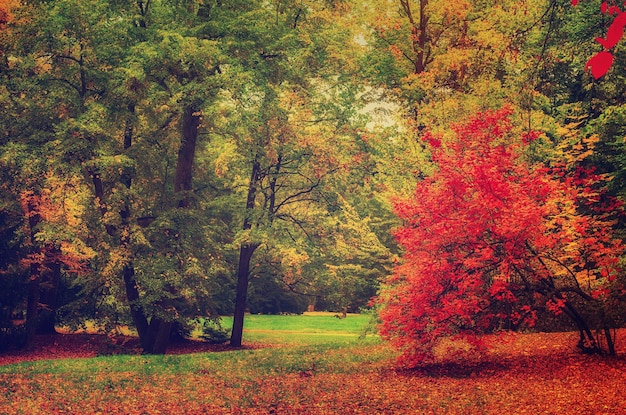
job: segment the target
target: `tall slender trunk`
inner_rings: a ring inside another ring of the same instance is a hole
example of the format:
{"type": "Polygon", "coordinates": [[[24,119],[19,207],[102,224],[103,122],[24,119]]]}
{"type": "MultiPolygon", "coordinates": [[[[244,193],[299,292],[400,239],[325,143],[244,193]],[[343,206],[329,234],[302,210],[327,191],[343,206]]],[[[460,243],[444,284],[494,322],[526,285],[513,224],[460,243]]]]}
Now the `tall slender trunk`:
{"type": "MultiPolygon", "coordinates": [[[[408,0],[400,0],[400,4],[409,21],[411,28],[411,37],[412,41],[411,45],[413,54],[410,58],[413,65],[413,73],[418,75],[426,71],[428,65],[432,62],[431,53],[431,48],[429,34],[429,29],[428,0],[419,0],[419,16],[415,16],[413,4],[408,0]]],[[[409,113],[417,133],[417,145],[423,149],[424,144],[421,139],[422,129],[420,119],[420,100],[411,103],[409,113]]],[[[416,145],[412,143],[411,146],[416,145]]]]}
{"type": "MultiPolygon", "coordinates": [[[[154,338],[149,327],[148,319],[140,303],[140,295],[135,275],[135,270],[133,262],[133,258],[129,258],[122,271],[123,280],[127,299],[129,305],[131,317],[139,335],[140,343],[144,353],[151,353],[154,342],[154,338]]],[[[130,222],[131,213],[129,201],[126,200],[120,213],[123,229],[120,244],[130,254],[131,247],[130,244],[130,222]]],[[[126,123],[124,131],[123,141],[124,151],[128,151],[133,145],[134,128],[130,117],[126,123]]],[[[128,172],[123,172],[120,180],[129,191],[132,186],[132,175],[128,172]]],[[[135,115],[135,107],[132,103],[128,105],[128,110],[131,117],[135,115]]]]}
{"type": "MultiPolygon", "coordinates": [[[[130,309],[132,318],[139,335],[141,344],[145,353],[152,349],[153,340],[148,327],[148,320],[143,309],[139,304],[140,296],[135,276],[135,271],[132,259],[130,257],[123,270],[123,277],[126,294],[130,309]]],[[[126,201],[120,213],[124,229],[123,234],[127,235],[122,238],[121,244],[128,251],[130,251],[130,224],[129,222],[131,214],[129,202],[126,201]]],[[[133,141],[134,129],[132,121],[128,119],[124,131],[124,151],[128,151],[132,147],[133,141]]],[[[132,175],[128,172],[124,172],[121,177],[121,181],[129,191],[132,186],[132,175]]],[[[132,103],[128,105],[129,112],[133,117],[135,113],[135,107],[132,103]]]]}
{"type": "MultiPolygon", "coordinates": [[[[136,277],[132,258],[128,258],[127,262],[122,271],[124,286],[131,316],[138,333],[143,352],[149,354],[165,354],[168,345],[173,322],[155,317],[149,318],[141,304],[141,296],[136,277]]],[[[188,106],[183,111],[181,141],[178,155],[175,180],[174,185],[176,193],[181,195],[178,204],[179,209],[189,207],[191,200],[189,193],[192,189],[192,170],[200,121],[200,117],[194,106],[188,106]]],[[[106,224],[106,230],[109,236],[120,236],[120,246],[130,254],[131,248],[130,234],[131,236],[130,221],[131,215],[130,202],[126,201],[119,213],[121,220],[121,229],[117,229],[113,226],[106,224]]],[[[104,195],[104,187],[98,171],[94,169],[91,173],[96,199],[99,204],[101,214],[104,218],[107,211],[104,195]]],[[[130,149],[133,143],[134,128],[130,116],[124,131],[124,151],[130,149]]],[[[123,171],[120,181],[129,190],[132,186],[132,173],[123,171]]],[[[131,116],[135,115],[135,108],[134,104],[129,104],[128,109],[131,116]]]]}
{"type": "MultiPolygon", "coordinates": [[[[255,243],[248,242],[241,245],[240,250],[237,274],[237,280],[235,308],[230,345],[234,347],[240,347],[242,343],[244,319],[247,302],[247,294],[249,282],[250,264],[252,256],[259,245],[255,243]]],[[[260,178],[260,164],[256,158],[252,165],[246,204],[246,210],[243,225],[243,231],[248,230],[252,228],[251,214],[254,208],[258,183],[260,178]]]]}
{"type": "MultiPolygon", "coordinates": [[[[30,275],[28,287],[28,292],[26,312],[26,333],[25,346],[28,351],[34,349],[34,343],[38,321],[38,312],[40,297],[40,292],[41,272],[42,264],[33,260],[30,265],[30,275]]],[[[36,242],[35,238],[36,228],[41,220],[41,216],[36,211],[36,205],[32,199],[26,203],[26,213],[30,230],[30,236],[32,249],[34,254],[41,251],[36,242]]]]}
{"type": "Polygon", "coordinates": [[[56,247],[51,246],[46,248],[46,261],[45,270],[41,277],[40,287],[40,298],[39,302],[42,306],[39,310],[37,329],[37,334],[57,334],[55,327],[56,323],[57,299],[61,273],[61,264],[57,257],[60,253],[60,249],[56,247]]]}
{"type": "Polygon", "coordinates": [[[615,346],[614,337],[611,332],[610,328],[605,326],[603,329],[607,342],[607,346],[609,354],[609,355],[614,356],[616,355],[616,351],[615,346]]]}
{"type": "Polygon", "coordinates": [[[150,353],[152,348],[153,340],[151,336],[149,327],[148,320],[142,308],[139,304],[140,297],[139,292],[135,278],[135,272],[134,267],[132,265],[126,265],[123,270],[123,277],[126,295],[129,306],[132,319],[139,336],[140,344],[145,353],[150,353]]]}
{"type": "MultiPolygon", "coordinates": [[[[135,275],[135,269],[133,263],[133,258],[128,257],[122,271],[122,276],[126,297],[134,325],[138,333],[141,347],[145,353],[152,353],[154,342],[154,337],[144,310],[140,303],[140,294],[135,275]]],[[[131,213],[129,201],[126,201],[119,213],[121,220],[121,230],[111,225],[105,225],[106,232],[112,237],[120,236],[120,246],[130,254],[130,222],[131,213]]],[[[108,211],[105,199],[103,182],[97,168],[90,173],[95,195],[102,217],[106,215],[108,211]]],[[[124,150],[127,151],[132,147],[134,130],[132,121],[129,116],[124,130],[123,141],[124,150]]],[[[132,185],[132,173],[123,171],[119,181],[130,191],[132,185]]],[[[128,108],[131,117],[135,114],[135,106],[129,103],[128,108]]]]}
{"type": "Polygon", "coordinates": [[[233,323],[231,336],[230,345],[234,347],[240,347],[242,344],[244,319],[247,303],[247,294],[249,282],[250,263],[252,256],[258,245],[256,244],[243,244],[240,248],[237,276],[236,299],[233,323]]]}
{"type": "Polygon", "coordinates": [[[427,12],[428,0],[419,0],[419,15],[416,20],[410,0],[400,0],[400,3],[411,25],[411,29],[412,47],[414,55],[412,61],[414,68],[414,73],[419,74],[425,71],[427,65],[430,61],[430,49],[428,43],[428,28],[429,18],[427,12]]]}
{"type": "Polygon", "coordinates": [[[34,347],[35,336],[38,323],[38,309],[40,294],[40,264],[33,263],[30,267],[30,278],[28,288],[28,293],[26,315],[26,335],[25,348],[31,351],[34,347]]]}

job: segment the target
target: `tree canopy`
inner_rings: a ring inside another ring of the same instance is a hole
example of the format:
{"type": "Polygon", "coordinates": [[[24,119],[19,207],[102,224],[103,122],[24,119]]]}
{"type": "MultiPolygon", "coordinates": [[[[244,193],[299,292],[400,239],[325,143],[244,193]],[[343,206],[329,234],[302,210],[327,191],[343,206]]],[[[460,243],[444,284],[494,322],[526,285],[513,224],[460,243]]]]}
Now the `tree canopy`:
{"type": "Polygon", "coordinates": [[[401,348],[409,366],[432,359],[444,343],[458,337],[480,348],[484,332],[533,326],[567,328],[557,317],[567,316],[581,335],[581,350],[613,352],[611,329],[622,324],[623,199],[625,195],[623,5],[612,2],[552,0],[539,1],[341,0],[268,1],[162,0],[123,2],[116,0],[0,1],[0,280],[7,290],[0,295],[0,334],[28,346],[36,333],[53,332],[58,324],[74,327],[92,323],[106,332],[127,325],[136,329],[145,353],[164,353],[170,341],[206,319],[218,321],[220,315],[234,314],[231,345],[241,346],[246,312],[276,313],[323,309],[342,313],[380,307],[381,333],[401,348]]]}

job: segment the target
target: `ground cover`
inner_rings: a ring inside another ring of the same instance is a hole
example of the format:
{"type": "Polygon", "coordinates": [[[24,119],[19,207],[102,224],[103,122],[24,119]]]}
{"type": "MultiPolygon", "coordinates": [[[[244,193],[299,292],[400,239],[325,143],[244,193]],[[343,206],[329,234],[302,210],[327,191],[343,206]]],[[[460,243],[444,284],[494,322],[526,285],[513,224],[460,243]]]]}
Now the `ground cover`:
{"type": "MultiPolygon", "coordinates": [[[[306,312],[299,316],[287,315],[246,315],[244,339],[253,342],[286,344],[285,343],[309,344],[314,343],[326,343],[335,341],[342,342],[346,337],[350,338],[361,337],[375,332],[371,314],[348,314],[346,318],[340,318],[337,313],[315,312],[306,312]]],[[[229,328],[232,324],[232,317],[222,317],[222,325],[229,328]]]]}
{"type": "MultiPolygon", "coordinates": [[[[202,349],[180,348],[165,356],[122,355],[96,356],[90,348],[97,341],[86,335],[74,339],[76,356],[69,359],[71,348],[67,343],[64,358],[19,361],[17,357],[0,362],[0,414],[351,414],[626,414],[626,345],[618,344],[620,355],[616,358],[582,355],[575,350],[576,333],[538,333],[512,336],[481,358],[463,362],[446,361],[416,370],[404,370],[394,365],[395,353],[374,336],[361,337],[356,330],[347,328],[342,333],[335,324],[355,325],[366,324],[367,319],[358,315],[351,323],[319,315],[309,321],[302,316],[256,316],[250,319],[250,331],[246,333],[249,347],[235,351],[227,348],[202,349]]],[[[49,353],[55,346],[48,345],[49,353]]],[[[626,332],[620,332],[618,341],[626,332]]]]}

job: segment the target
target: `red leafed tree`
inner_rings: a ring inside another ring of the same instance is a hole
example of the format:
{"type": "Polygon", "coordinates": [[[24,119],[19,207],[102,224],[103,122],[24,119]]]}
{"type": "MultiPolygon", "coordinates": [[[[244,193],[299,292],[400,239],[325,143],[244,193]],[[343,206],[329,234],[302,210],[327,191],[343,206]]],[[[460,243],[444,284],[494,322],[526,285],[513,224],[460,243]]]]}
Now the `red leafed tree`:
{"type": "Polygon", "coordinates": [[[425,136],[438,169],[432,176],[419,183],[412,198],[395,202],[395,210],[405,224],[395,234],[405,251],[403,258],[381,292],[381,334],[404,352],[401,361],[409,367],[433,360],[435,350],[450,339],[460,339],[480,349],[484,346],[481,335],[505,323],[514,328],[522,324],[533,325],[539,311],[547,310],[570,317],[581,333],[580,347],[588,351],[601,351],[600,343],[594,335],[592,321],[607,329],[608,351],[614,352],[610,328],[613,322],[608,312],[617,292],[618,275],[617,260],[624,248],[613,236],[608,212],[621,209],[616,203],[601,209],[600,178],[580,171],[569,175],[564,167],[550,169],[530,164],[524,156],[524,147],[536,136],[529,134],[517,140],[513,136],[509,108],[497,111],[482,113],[465,123],[452,127],[452,137],[425,136]]]}

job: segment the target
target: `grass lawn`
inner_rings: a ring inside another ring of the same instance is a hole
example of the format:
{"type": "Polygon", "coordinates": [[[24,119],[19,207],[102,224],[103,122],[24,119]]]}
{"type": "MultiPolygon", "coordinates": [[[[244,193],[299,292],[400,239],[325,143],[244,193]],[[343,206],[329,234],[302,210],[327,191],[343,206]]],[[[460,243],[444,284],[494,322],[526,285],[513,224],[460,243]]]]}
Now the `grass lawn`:
{"type": "MultiPolygon", "coordinates": [[[[286,344],[303,344],[353,341],[368,334],[372,336],[370,328],[372,327],[371,316],[366,314],[348,314],[348,317],[341,319],[336,317],[335,313],[314,312],[310,313],[306,312],[302,316],[284,315],[249,315],[245,317],[244,341],[286,344]]],[[[232,325],[232,317],[222,317],[222,326],[229,329],[232,325]]]]}
{"type": "Polygon", "coordinates": [[[299,316],[248,316],[244,339],[251,347],[245,349],[203,353],[159,356],[128,355],[28,361],[0,366],[0,414],[499,414],[626,414],[626,362],[622,357],[610,358],[580,355],[574,349],[576,333],[534,334],[512,336],[481,360],[470,363],[449,362],[414,370],[403,370],[395,365],[395,353],[375,336],[359,336],[368,321],[368,316],[350,315],[342,321],[330,315],[314,314],[299,316]]]}

